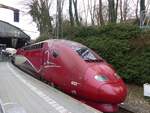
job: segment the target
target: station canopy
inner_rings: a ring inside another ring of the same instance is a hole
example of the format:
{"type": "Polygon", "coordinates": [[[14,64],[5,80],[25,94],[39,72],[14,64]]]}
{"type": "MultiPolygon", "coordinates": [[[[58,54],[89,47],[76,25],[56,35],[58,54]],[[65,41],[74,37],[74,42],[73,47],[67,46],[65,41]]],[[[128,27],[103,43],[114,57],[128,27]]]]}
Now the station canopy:
{"type": "Polygon", "coordinates": [[[13,48],[19,48],[24,46],[28,43],[30,42],[30,37],[19,28],[6,22],[0,20],[0,44],[6,44],[6,47],[13,48]]]}

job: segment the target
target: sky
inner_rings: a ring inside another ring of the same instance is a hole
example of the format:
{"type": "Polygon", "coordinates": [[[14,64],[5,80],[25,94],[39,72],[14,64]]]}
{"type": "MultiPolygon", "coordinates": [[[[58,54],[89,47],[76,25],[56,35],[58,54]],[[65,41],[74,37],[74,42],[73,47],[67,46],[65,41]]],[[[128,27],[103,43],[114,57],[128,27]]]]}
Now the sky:
{"type": "Polygon", "coordinates": [[[39,33],[37,29],[36,25],[33,21],[31,16],[27,13],[27,9],[25,8],[24,7],[24,1],[22,0],[0,0],[0,4],[2,4],[16,8],[22,11],[20,13],[20,18],[19,22],[14,22],[13,18],[14,19],[13,11],[6,9],[0,8],[0,20],[2,20],[16,26],[20,28],[27,34],[32,38],[30,39],[36,39],[39,35],[39,33]]]}

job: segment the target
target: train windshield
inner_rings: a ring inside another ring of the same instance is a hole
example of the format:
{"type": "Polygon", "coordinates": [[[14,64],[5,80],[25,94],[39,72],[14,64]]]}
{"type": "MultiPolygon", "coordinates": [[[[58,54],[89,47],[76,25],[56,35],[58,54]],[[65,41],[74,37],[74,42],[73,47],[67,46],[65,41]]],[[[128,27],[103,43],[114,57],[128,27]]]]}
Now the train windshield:
{"type": "Polygon", "coordinates": [[[80,56],[83,60],[91,62],[90,61],[94,62],[92,61],[94,61],[98,62],[103,60],[101,59],[103,58],[101,58],[93,52],[93,51],[86,47],[83,47],[76,49],[76,51],[80,56]]]}

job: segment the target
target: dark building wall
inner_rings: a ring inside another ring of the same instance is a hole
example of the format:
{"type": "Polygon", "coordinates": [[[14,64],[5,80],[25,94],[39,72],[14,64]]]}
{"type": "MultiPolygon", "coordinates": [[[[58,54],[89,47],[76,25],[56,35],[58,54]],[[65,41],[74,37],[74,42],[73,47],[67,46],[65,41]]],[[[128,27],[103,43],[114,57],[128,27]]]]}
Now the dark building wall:
{"type": "Polygon", "coordinates": [[[27,44],[30,40],[30,37],[19,28],[6,22],[0,20],[0,44],[5,44],[8,46],[6,47],[19,48],[25,45],[26,42],[27,44]],[[14,39],[18,41],[17,42],[14,47],[14,39]]]}
{"type": "Polygon", "coordinates": [[[0,36],[0,44],[6,44],[6,47],[12,47],[11,38],[10,37],[6,38],[8,37],[2,38],[0,36]]]}

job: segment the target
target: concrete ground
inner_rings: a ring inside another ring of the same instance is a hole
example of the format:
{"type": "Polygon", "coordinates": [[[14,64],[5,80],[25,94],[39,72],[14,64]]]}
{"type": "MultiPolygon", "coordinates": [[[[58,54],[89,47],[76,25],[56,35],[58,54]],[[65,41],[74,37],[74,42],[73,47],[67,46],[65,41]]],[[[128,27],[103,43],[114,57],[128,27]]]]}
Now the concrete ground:
{"type": "MultiPolygon", "coordinates": [[[[0,98],[2,102],[1,102],[5,109],[7,109],[7,112],[5,113],[11,113],[8,109],[12,107],[13,105],[14,107],[15,105],[15,111],[18,105],[23,112],[20,113],[102,113],[82,103],[63,93],[54,88],[53,88],[46,84],[42,82],[23,72],[17,68],[12,65],[11,63],[7,62],[0,62],[0,98]]],[[[14,109],[10,109],[13,110],[14,110],[14,109]]]]}

